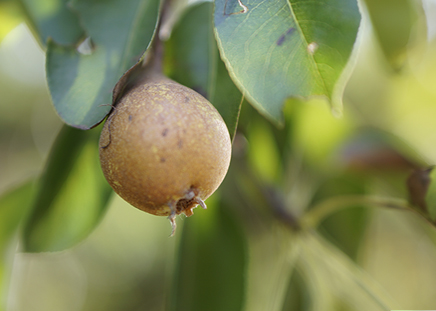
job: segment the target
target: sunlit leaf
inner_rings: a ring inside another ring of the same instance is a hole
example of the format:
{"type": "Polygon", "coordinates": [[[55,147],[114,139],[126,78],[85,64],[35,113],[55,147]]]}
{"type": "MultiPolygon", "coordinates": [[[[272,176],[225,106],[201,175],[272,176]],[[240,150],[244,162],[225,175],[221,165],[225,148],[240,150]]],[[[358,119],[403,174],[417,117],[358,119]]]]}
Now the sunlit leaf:
{"type": "Polygon", "coordinates": [[[60,44],[67,45],[73,45],[77,43],[80,38],[84,36],[84,32],[80,25],[78,17],[71,9],[68,4],[69,0],[40,0],[36,1],[32,0],[19,0],[21,3],[27,16],[29,22],[36,32],[39,37],[39,40],[44,46],[49,38],[60,44]]]}
{"type": "Polygon", "coordinates": [[[195,212],[194,216],[185,220],[182,237],[177,258],[175,280],[173,287],[174,291],[171,295],[171,310],[209,311],[239,311],[242,307],[244,295],[246,255],[246,242],[239,227],[236,219],[228,209],[230,207],[210,202],[213,197],[208,200],[208,210],[195,212]]]}
{"type": "Polygon", "coordinates": [[[232,81],[223,63],[220,58],[213,32],[213,4],[209,2],[190,7],[174,28],[168,45],[170,57],[171,73],[172,78],[182,84],[195,90],[207,98],[218,110],[226,123],[232,138],[235,132],[239,114],[240,105],[242,101],[242,95],[232,81]]]}
{"type": "Polygon", "coordinates": [[[74,48],[61,46],[54,42],[49,42],[47,53],[47,78],[53,102],[58,113],[65,123],[78,128],[88,129],[99,123],[111,109],[113,88],[122,75],[140,59],[150,42],[155,30],[158,16],[159,0],[138,0],[130,1],[114,0],[101,2],[96,0],[89,1],[81,0],[76,0],[71,3],[74,10],[78,12],[82,24],[90,38],[84,44],[80,53],[74,48]]]}
{"type": "Polygon", "coordinates": [[[325,96],[336,109],[340,110],[342,94],[335,94],[335,86],[350,56],[356,38],[360,20],[359,9],[355,0],[303,1],[293,1],[283,0],[258,2],[242,1],[243,6],[239,5],[238,1],[216,0],[215,19],[216,35],[221,55],[234,81],[247,99],[253,105],[263,114],[278,123],[282,122],[282,106],[288,97],[307,97],[313,95],[325,96]]]}
{"type": "Polygon", "coordinates": [[[35,186],[33,181],[29,181],[18,187],[4,194],[0,198],[0,256],[4,256],[4,252],[17,229],[19,225],[24,219],[32,203],[32,199],[34,195],[35,186]]]}
{"type": "Polygon", "coordinates": [[[24,229],[24,250],[30,252],[55,251],[63,250],[72,246],[84,239],[94,228],[99,222],[106,209],[111,190],[104,177],[99,164],[98,153],[98,129],[86,132],[66,126],[64,126],[54,144],[44,173],[41,179],[36,199],[29,218],[24,229]]]}

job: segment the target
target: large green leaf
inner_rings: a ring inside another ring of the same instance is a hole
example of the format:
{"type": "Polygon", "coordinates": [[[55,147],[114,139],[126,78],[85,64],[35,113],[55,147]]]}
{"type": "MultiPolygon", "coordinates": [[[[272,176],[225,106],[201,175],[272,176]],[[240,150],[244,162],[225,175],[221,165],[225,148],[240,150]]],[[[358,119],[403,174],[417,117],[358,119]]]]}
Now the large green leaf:
{"type": "Polygon", "coordinates": [[[223,204],[214,204],[213,199],[216,195],[208,200],[208,210],[196,212],[194,216],[184,221],[183,233],[177,258],[174,288],[171,298],[171,310],[210,311],[240,311],[242,307],[244,296],[246,253],[246,243],[240,227],[234,214],[230,211],[230,207],[223,204]]]}
{"type": "Polygon", "coordinates": [[[41,179],[36,199],[34,205],[24,229],[24,250],[29,252],[58,251],[71,247],[87,236],[99,222],[106,209],[108,199],[111,193],[111,189],[107,183],[100,168],[98,156],[98,129],[86,132],[66,126],[63,127],[51,151],[46,169],[41,179]]]}
{"type": "Polygon", "coordinates": [[[81,54],[74,48],[61,46],[53,42],[49,42],[47,52],[47,78],[54,105],[58,113],[65,123],[81,129],[88,129],[99,123],[111,109],[112,99],[112,91],[116,83],[127,70],[137,63],[145,51],[153,36],[158,18],[159,0],[135,0],[131,1],[113,0],[108,1],[88,0],[76,0],[71,3],[74,10],[78,12],[82,24],[90,38],[88,49],[85,53],[81,54]]]}
{"type": "Polygon", "coordinates": [[[171,74],[172,78],[180,83],[193,89],[205,96],[218,110],[226,123],[232,138],[235,132],[239,114],[240,105],[242,101],[242,95],[232,81],[223,63],[220,58],[213,32],[213,4],[209,2],[193,6],[189,8],[174,28],[171,37],[167,46],[170,55],[169,60],[172,67],[171,74]]]}
{"type": "Polygon", "coordinates": [[[3,256],[6,249],[18,227],[25,217],[31,205],[34,192],[34,181],[30,181],[4,194],[0,198],[0,256],[3,256]]]}
{"type": "Polygon", "coordinates": [[[73,45],[77,43],[82,36],[84,36],[84,32],[79,23],[77,15],[72,11],[68,5],[69,0],[19,0],[27,16],[28,21],[38,36],[40,43],[44,45],[47,41],[50,38],[60,44],[67,45],[73,45]]]}
{"type": "Polygon", "coordinates": [[[360,21],[360,15],[356,0],[326,0],[304,1],[287,0],[267,1],[241,1],[246,8],[246,12],[241,12],[242,6],[235,0],[216,0],[215,5],[215,24],[216,36],[221,55],[233,80],[251,104],[266,116],[278,123],[282,122],[282,107],[286,99],[292,97],[306,97],[314,95],[325,96],[339,113],[341,107],[342,85],[336,85],[339,78],[350,57],[357,34],[360,21]]]}

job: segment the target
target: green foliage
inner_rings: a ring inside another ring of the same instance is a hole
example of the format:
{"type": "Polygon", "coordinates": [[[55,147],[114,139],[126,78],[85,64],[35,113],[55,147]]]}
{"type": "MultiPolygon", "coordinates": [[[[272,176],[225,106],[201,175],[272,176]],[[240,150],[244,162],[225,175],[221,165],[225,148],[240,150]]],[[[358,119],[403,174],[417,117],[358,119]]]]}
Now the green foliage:
{"type": "Polygon", "coordinates": [[[101,122],[111,109],[112,99],[112,91],[116,83],[127,70],[138,62],[153,36],[158,17],[159,1],[155,0],[150,1],[142,0],[125,2],[120,0],[107,2],[78,0],[71,3],[74,10],[78,13],[85,32],[92,39],[81,44],[89,44],[82,51],[75,46],[64,46],[55,41],[49,43],[47,49],[47,79],[55,108],[64,122],[72,126],[83,129],[88,129],[101,122]]]}
{"type": "Polygon", "coordinates": [[[28,21],[33,27],[36,34],[39,40],[40,44],[45,45],[49,38],[63,45],[75,45],[84,35],[84,30],[81,28],[79,19],[75,12],[68,5],[68,0],[44,0],[40,1],[24,0],[18,0],[26,12],[28,21]]]}
{"type": "Polygon", "coordinates": [[[247,3],[245,12],[241,12],[241,8],[236,1],[216,0],[215,19],[216,33],[221,55],[233,79],[247,99],[264,115],[279,124],[283,122],[281,113],[285,100],[291,97],[325,96],[338,111],[342,110],[341,95],[335,94],[336,84],[350,56],[357,34],[360,18],[357,2],[352,0],[316,1],[305,2],[297,1],[281,1],[254,3],[247,3]]]}

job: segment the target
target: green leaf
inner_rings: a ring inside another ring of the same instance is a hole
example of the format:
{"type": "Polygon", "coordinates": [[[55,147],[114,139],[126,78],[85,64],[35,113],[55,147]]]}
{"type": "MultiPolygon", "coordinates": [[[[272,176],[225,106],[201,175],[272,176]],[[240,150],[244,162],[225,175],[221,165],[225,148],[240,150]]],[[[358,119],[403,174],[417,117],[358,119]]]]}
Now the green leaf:
{"type": "Polygon", "coordinates": [[[48,83],[54,105],[58,113],[65,123],[77,128],[88,129],[101,122],[111,109],[112,99],[112,91],[117,82],[126,71],[138,62],[149,44],[154,34],[158,18],[159,0],[137,0],[131,1],[113,0],[109,1],[87,0],[76,0],[71,3],[74,10],[78,12],[82,24],[90,38],[88,49],[85,54],[81,54],[74,48],[61,46],[51,41],[48,45],[46,66],[48,83]]]}
{"type": "Polygon", "coordinates": [[[167,45],[167,49],[170,55],[167,62],[172,66],[170,76],[178,82],[197,91],[204,96],[214,105],[221,115],[226,123],[232,138],[235,133],[238,120],[240,107],[242,100],[242,95],[232,81],[223,63],[220,58],[213,32],[213,4],[209,2],[189,7],[173,30],[169,41],[167,45]]]}
{"type": "Polygon", "coordinates": [[[230,207],[223,204],[214,204],[213,199],[217,197],[215,195],[208,199],[208,210],[196,212],[194,216],[185,220],[177,258],[175,277],[176,277],[171,296],[171,310],[210,311],[241,311],[244,297],[246,254],[246,242],[234,214],[230,211],[230,207]]]}
{"type": "Polygon", "coordinates": [[[269,124],[263,119],[258,118],[257,120],[253,120],[248,132],[247,138],[250,143],[250,151],[248,154],[248,158],[249,162],[262,179],[270,184],[274,184],[281,180],[283,171],[283,167],[281,165],[280,153],[272,130],[269,124]]]}
{"type": "Polygon", "coordinates": [[[46,169],[41,179],[36,199],[29,218],[24,229],[24,249],[29,252],[58,251],[71,247],[86,237],[99,222],[106,209],[111,190],[104,177],[101,170],[98,157],[98,129],[91,131],[82,131],[64,125],[51,151],[46,169]]]}
{"type": "Polygon", "coordinates": [[[79,23],[78,17],[73,12],[68,5],[69,0],[40,0],[36,1],[32,0],[19,0],[27,16],[28,21],[38,36],[41,44],[45,45],[49,37],[50,38],[60,44],[67,45],[73,45],[77,43],[84,34],[84,32],[79,23]]]}
{"type": "Polygon", "coordinates": [[[395,69],[399,69],[406,59],[406,52],[409,45],[411,36],[413,29],[416,25],[416,21],[418,17],[417,10],[415,9],[416,1],[408,0],[364,0],[379,43],[384,55],[391,66],[395,69]]]}
{"type": "Polygon", "coordinates": [[[337,111],[341,108],[341,95],[336,86],[337,82],[350,57],[357,34],[360,21],[359,9],[356,0],[302,1],[286,0],[256,2],[242,1],[248,12],[240,13],[242,7],[235,0],[216,0],[215,5],[215,28],[218,45],[221,55],[233,80],[250,103],[264,115],[277,123],[282,124],[282,107],[286,99],[293,97],[307,97],[315,95],[326,97],[337,111]]]}
{"type": "Polygon", "coordinates": [[[29,181],[14,189],[4,194],[0,198],[0,255],[2,257],[16,231],[26,215],[32,203],[32,199],[34,195],[35,186],[33,181],[29,181]]]}
{"type": "Polygon", "coordinates": [[[223,61],[219,57],[218,50],[217,52],[217,65],[215,81],[215,89],[211,93],[210,102],[217,108],[227,125],[231,138],[233,139],[236,133],[240,112],[243,100],[243,96],[231,79],[223,61]]]}

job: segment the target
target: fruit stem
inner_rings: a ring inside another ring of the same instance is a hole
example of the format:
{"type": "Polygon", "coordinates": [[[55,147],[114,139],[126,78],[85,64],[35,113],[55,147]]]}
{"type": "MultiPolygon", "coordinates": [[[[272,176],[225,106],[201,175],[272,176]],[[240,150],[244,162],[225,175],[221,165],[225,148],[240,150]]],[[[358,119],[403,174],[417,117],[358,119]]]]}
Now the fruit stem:
{"type": "Polygon", "coordinates": [[[158,74],[162,74],[163,70],[164,48],[164,44],[161,39],[160,34],[162,26],[167,18],[171,0],[164,0],[161,6],[159,20],[155,32],[154,36],[153,41],[150,48],[151,49],[151,53],[149,61],[146,66],[148,71],[149,69],[151,73],[158,74]]]}

